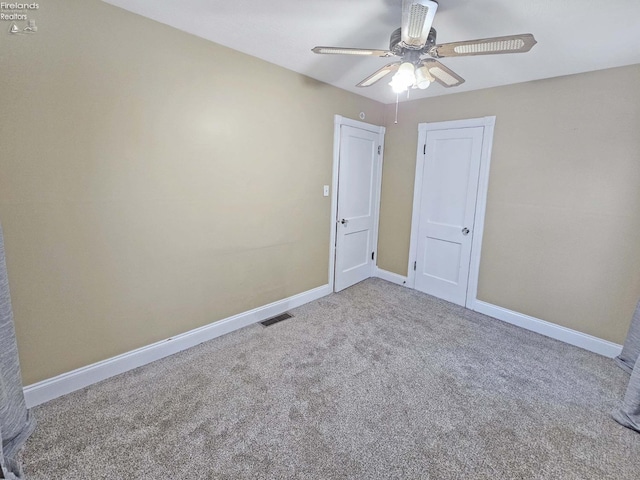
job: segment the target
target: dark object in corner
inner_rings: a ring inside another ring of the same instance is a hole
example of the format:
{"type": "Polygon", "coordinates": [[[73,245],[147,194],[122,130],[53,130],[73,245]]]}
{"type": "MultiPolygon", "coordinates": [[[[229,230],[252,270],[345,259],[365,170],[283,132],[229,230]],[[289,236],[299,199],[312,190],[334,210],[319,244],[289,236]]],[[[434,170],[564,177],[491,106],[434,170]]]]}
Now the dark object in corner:
{"type": "Polygon", "coordinates": [[[613,415],[614,419],[622,425],[635,431],[640,432],[640,326],[640,301],[636,308],[622,352],[616,359],[619,366],[631,374],[631,376],[625,396],[622,403],[621,408],[614,410],[613,415]]]}
{"type": "Polygon", "coordinates": [[[26,407],[20,370],[6,266],[2,230],[0,225],[0,479],[24,479],[19,453],[25,442],[35,428],[35,420],[26,407]]]}

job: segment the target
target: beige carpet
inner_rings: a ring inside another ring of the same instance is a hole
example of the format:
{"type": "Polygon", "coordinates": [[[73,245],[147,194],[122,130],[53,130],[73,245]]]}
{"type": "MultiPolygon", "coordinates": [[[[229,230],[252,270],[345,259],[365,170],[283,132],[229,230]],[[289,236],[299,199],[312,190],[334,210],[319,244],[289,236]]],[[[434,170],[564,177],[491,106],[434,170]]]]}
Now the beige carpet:
{"type": "Polygon", "coordinates": [[[640,435],[617,425],[608,414],[623,395],[628,378],[612,361],[376,278],[291,311],[296,317],[266,328],[254,325],[36,408],[38,427],[23,453],[28,479],[317,479],[640,479],[640,435]]]}

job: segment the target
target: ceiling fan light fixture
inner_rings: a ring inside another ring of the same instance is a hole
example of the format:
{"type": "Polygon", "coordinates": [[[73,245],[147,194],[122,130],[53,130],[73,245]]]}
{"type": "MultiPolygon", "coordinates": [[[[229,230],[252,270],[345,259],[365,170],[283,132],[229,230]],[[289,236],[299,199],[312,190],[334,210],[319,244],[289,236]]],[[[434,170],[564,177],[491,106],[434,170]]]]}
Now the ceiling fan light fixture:
{"type": "Polygon", "coordinates": [[[393,92],[397,94],[401,93],[406,91],[408,87],[403,83],[396,78],[395,74],[390,83],[389,84],[391,87],[393,92]]]}
{"type": "Polygon", "coordinates": [[[431,83],[435,80],[431,74],[426,66],[421,67],[416,69],[415,74],[416,79],[415,84],[419,89],[423,90],[429,87],[431,83]]]}
{"type": "Polygon", "coordinates": [[[392,80],[389,84],[392,88],[395,93],[400,93],[405,91],[414,85],[416,81],[416,76],[415,69],[414,65],[410,62],[405,62],[400,65],[397,72],[393,75],[392,80]]]}
{"type": "Polygon", "coordinates": [[[399,79],[408,86],[414,85],[416,79],[415,74],[415,68],[413,64],[409,62],[405,62],[400,65],[397,73],[393,76],[398,76],[399,79]]]}

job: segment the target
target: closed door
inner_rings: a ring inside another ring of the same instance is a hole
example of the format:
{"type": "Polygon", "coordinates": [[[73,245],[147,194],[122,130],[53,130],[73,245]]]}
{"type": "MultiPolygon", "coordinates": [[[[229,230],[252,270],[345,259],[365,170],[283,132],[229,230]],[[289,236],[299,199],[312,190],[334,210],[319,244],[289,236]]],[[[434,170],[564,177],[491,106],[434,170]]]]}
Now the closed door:
{"type": "Polygon", "coordinates": [[[474,220],[475,216],[484,127],[427,131],[421,193],[415,282],[416,289],[460,305],[465,306],[469,274],[474,220]]]}
{"type": "Polygon", "coordinates": [[[337,206],[335,288],[336,292],[372,276],[374,263],[374,239],[378,196],[379,134],[358,128],[342,125],[341,130],[338,175],[338,201],[337,206]]]}

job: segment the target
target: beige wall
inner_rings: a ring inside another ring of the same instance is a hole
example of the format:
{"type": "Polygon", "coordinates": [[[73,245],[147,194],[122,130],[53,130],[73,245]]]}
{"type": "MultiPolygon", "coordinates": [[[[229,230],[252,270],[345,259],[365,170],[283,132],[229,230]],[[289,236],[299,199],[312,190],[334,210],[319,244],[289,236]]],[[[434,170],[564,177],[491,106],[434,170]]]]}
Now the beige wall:
{"type": "Polygon", "coordinates": [[[386,131],[378,265],[382,268],[403,275],[407,274],[408,257],[418,123],[497,115],[479,283],[479,299],[612,341],[622,343],[636,302],[640,294],[640,81],[640,65],[452,95],[400,104],[398,125],[393,124],[394,106],[386,106],[386,131]]]}
{"type": "Polygon", "coordinates": [[[24,381],[29,384],[327,283],[331,199],[322,196],[322,185],[331,183],[333,114],[355,118],[363,110],[371,123],[383,123],[382,105],[99,2],[68,0],[42,3],[37,13],[39,32],[31,36],[0,35],[0,219],[4,226],[9,274],[24,381]]]}

